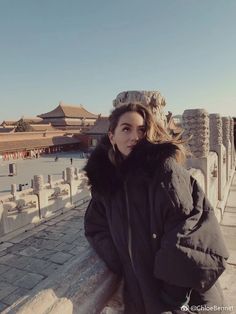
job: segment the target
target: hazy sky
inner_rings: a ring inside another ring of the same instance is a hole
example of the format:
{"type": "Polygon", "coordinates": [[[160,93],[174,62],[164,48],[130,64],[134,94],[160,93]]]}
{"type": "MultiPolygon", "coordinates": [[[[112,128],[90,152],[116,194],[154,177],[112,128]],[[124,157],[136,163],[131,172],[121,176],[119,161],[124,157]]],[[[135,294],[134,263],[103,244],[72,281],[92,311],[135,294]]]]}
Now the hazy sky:
{"type": "Polygon", "coordinates": [[[127,90],[159,90],[167,100],[166,111],[171,111],[175,114],[181,114],[185,109],[196,108],[204,108],[211,113],[218,112],[224,115],[236,116],[236,0],[96,0],[0,0],[0,121],[7,119],[17,119],[23,116],[33,116],[53,110],[60,101],[76,105],[83,104],[90,112],[108,114],[112,107],[112,101],[118,93],[127,90]]]}

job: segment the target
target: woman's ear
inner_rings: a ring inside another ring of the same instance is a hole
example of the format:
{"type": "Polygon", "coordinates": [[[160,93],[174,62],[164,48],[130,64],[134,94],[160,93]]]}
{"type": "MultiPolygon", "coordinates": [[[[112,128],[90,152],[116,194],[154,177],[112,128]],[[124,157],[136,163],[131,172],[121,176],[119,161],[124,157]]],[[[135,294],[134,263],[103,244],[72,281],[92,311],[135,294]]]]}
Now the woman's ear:
{"type": "Polygon", "coordinates": [[[114,139],[114,134],[113,136],[112,132],[109,131],[108,134],[109,139],[112,145],[114,145],[115,144],[114,139]]]}

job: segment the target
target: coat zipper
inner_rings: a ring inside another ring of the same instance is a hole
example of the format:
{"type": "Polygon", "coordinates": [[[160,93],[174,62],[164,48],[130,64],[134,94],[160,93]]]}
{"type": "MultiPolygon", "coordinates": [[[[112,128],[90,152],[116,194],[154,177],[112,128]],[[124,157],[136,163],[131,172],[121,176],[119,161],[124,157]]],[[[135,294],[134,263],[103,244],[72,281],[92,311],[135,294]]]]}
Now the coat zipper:
{"type": "Polygon", "coordinates": [[[124,186],[125,195],[126,205],[127,212],[128,226],[128,249],[129,255],[131,262],[131,263],[133,270],[135,270],[133,261],[132,250],[132,237],[130,221],[130,213],[129,200],[127,190],[127,184],[125,181],[124,186]]]}

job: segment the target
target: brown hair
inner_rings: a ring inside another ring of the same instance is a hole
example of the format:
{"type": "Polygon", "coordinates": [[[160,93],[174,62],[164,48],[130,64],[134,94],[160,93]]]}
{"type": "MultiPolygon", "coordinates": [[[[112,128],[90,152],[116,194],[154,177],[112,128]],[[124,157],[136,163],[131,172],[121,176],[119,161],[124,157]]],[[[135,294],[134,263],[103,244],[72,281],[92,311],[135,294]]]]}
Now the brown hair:
{"type": "MultiPolygon", "coordinates": [[[[183,145],[184,142],[177,137],[174,138],[155,120],[153,115],[150,110],[146,107],[140,104],[133,103],[129,103],[116,108],[112,111],[109,117],[109,132],[114,133],[119,121],[120,117],[127,112],[136,112],[140,114],[143,118],[145,123],[145,132],[144,136],[149,142],[157,144],[160,143],[172,143],[177,146],[176,159],[179,162],[185,162],[186,149],[183,145]]],[[[109,157],[112,163],[116,165],[123,159],[116,146],[115,151],[112,147],[109,151],[109,157]]]]}

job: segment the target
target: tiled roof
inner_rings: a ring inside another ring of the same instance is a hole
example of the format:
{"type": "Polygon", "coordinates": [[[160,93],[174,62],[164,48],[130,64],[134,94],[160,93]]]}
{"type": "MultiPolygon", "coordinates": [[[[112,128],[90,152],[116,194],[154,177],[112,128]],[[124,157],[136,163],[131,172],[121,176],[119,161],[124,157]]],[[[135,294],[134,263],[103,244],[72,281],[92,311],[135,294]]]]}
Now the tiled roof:
{"type": "Polygon", "coordinates": [[[24,139],[26,140],[10,141],[0,142],[0,152],[9,152],[22,150],[26,149],[30,149],[46,147],[58,145],[79,143],[80,141],[78,138],[74,137],[60,136],[56,136],[58,137],[48,138],[34,139],[30,140],[24,139]]]}
{"type": "Polygon", "coordinates": [[[32,132],[37,131],[53,131],[57,130],[51,125],[51,123],[49,124],[31,124],[32,130],[32,132]]]}
{"type": "Polygon", "coordinates": [[[4,125],[11,126],[15,126],[16,125],[18,120],[4,120],[1,125],[4,126],[4,125]]]}
{"type": "Polygon", "coordinates": [[[15,128],[15,126],[11,127],[0,127],[0,133],[10,133],[14,132],[15,128]]]}
{"type": "Polygon", "coordinates": [[[96,134],[106,134],[108,131],[109,126],[109,122],[108,117],[99,117],[95,123],[93,127],[91,127],[89,131],[86,132],[86,134],[91,134],[89,135],[96,134]]]}
{"type": "Polygon", "coordinates": [[[39,115],[37,116],[44,119],[47,118],[90,118],[95,119],[99,116],[87,111],[82,105],[79,106],[67,105],[61,102],[60,103],[58,107],[57,107],[53,110],[49,112],[39,115]]]}
{"type": "Polygon", "coordinates": [[[39,123],[43,123],[43,119],[39,117],[22,117],[21,119],[17,120],[4,120],[1,125],[4,126],[2,125],[10,126],[14,126],[16,125],[18,121],[22,119],[23,121],[28,123],[30,124],[39,123]]]}
{"type": "Polygon", "coordinates": [[[26,122],[30,124],[33,124],[38,123],[36,124],[40,123],[43,123],[43,119],[39,117],[22,117],[22,119],[25,123],[26,122]]]}

